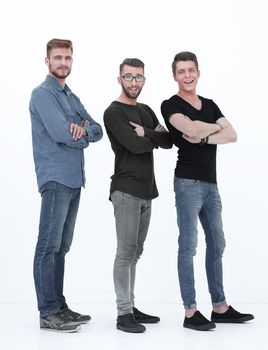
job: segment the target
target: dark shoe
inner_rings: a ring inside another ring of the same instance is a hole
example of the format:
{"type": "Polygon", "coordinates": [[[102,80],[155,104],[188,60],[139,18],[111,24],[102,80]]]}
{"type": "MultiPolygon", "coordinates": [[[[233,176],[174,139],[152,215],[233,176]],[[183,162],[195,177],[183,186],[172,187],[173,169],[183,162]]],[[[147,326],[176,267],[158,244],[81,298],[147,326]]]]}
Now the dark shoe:
{"type": "Polygon", "coordinates": [[[50,315],[44,318],[40,318],[40,329],[45,330],[58,332],[65,333],[69,333],[76,332],[81,328],[80,324],[71,322],[71,321],[59,313],[51,315],[50,315]]]}
{"type": "Polygon", "coordinates": [[[89,315],[83,315],[79,313],[73,311],[67,306],[64,307],[60,309],[60,313],[64,315],[65,316],[70,319],[70,321],[77,323],[84,324],[88,322],[91,318],[89,315]]]}
{"type": "Polygon", "coordinates": [[[254,319],[254,316],[251,314],[244,314],[239,312],[232,308],[232,306],[229,306],[229,309],[224,313],[217,313],[213,311],[212,310],[211,316],[211,320],[212,322],[221,323],[241,323],[254,319]]]}
{"type": "Polygon", "coordinates": [[[143,333],[146,329],[145,327],[136,321],[132,313],[128,313],[128,314],[120,316],[119,317],[118,315],[116,328],[125,332],[136,333],[143,333]]]}
{"type": "Polygon", "coordinates": [[[159,317],[146,314],[140,311],[136,308],[134,306],[133,310],[133,314],[136,321],[140,323],[156,323],[160,321],[160,319],[159,317]]]}
{"type": "Polygon", "coordinates": [[[211,322],[207,319],[198,311],[196,311],[193,316],[189,318],[185,317],[183,325],[185,328],[189,328],[194,330],[205,331],[215,328],[216,326],[215,324],[211,322]]]}

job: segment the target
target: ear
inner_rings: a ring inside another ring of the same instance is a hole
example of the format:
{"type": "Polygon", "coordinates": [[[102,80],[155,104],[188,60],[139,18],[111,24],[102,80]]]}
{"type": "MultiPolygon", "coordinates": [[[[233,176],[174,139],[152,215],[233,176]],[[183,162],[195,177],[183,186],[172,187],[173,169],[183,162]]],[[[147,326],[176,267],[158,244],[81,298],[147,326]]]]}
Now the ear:
{"type": "Polygon", "coordinates": [[[121,85],[121,77],[119,75],[117,78],[118,83],[121,85]]]}
{"type": "Polygon", "coordinates": [[[49,60],[46,56],[45,60],[45,64],[48,65],[49,64],[49,60]]]}

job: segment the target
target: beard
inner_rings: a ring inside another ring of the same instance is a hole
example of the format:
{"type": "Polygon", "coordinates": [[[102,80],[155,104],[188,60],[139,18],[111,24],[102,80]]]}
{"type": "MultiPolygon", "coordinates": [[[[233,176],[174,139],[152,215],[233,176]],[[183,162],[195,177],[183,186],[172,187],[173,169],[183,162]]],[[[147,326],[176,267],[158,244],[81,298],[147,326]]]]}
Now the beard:
{"type": "Polygon", "coordinates": [[[128,98],[133,99],[137,99],[140,93],[141,93],[142,87],[140,88],[136,91],[135,92],[127,89],[124,85],[122,85],[122,89],[124,93],[128,98]]]}
{"type": "Polygon", "coordinates": [[[60,67],[56,69],[52,69],[50,65],[49,67],[49,70],[52,75],[59,79],[64,79],[69,76],[70,72],[71,74],[71,69],[67,67],[65,67],[64,66],[65,70],[58,69],[63,67],[61,67],[60,67]]]}

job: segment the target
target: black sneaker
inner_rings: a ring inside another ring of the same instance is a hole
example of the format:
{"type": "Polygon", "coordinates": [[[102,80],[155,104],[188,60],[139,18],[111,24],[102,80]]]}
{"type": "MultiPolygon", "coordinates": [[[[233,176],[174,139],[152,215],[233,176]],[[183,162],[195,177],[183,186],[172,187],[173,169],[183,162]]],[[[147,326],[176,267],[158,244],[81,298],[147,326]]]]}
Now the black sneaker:
{"type": "Polygon", "coordinates": [[[156,323],[160,321],[160,319],[159,317],[146,314],[140,311],[136,308],[134,306],[133,310],[133,314],[136,321],[142,323],[156,323]]]}
{"type": "Polygon", "coordinates": [[[143,333],[146,329],[145,327],[136,321],[132,313],[128,313],[128,314],[120,316],[119,317],[118,315],[116,328],[125,332],[134,333],[143,333]]]}
{"type": "Polygon", "coordinates": [[[198,311],[196,311],[193,316],[189,318],[185,317],[183,325],[183,327],[195,330],[204,331],[210,330],[215,328],[216,326],[215,324],[211,322],[207,319],[198,311]]]}
{"type": "Polygon", "coordinates": [[[57,314],[50,315],[44,318],[40,318],[40,329],[45,330],[58,332],[65,333],[71,333],[76,332],[81,328],[80,324],[71,322],[70,320],[65,317],[60,313],[55,313],[57,314]]]}
{"type": "Polygon", "coordinates": [[[254,319],[254,316],[251,314],[244,314],[237,311],[231,306],[229,306],[229,309],[224,313],[217,313],[213,311],[212,310],[211,316],[211,320],[212,322],[221,323],[241,323],[254,319]]]}
{"type": "Polygon", "coordinates": [[[65,306],[60,309],[60,313],[67,317],[71,321],[77,323],[84,324],[88,322],[91,318],[89,315],[83,315],[79,313],[73,311],[67,306],[65,306]]]}

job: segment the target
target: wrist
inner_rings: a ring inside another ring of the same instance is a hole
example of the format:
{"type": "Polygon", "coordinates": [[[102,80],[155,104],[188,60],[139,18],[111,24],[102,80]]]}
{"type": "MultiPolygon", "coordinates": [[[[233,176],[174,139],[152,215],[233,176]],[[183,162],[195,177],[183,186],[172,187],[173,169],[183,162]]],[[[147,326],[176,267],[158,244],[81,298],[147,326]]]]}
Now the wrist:
{"type": "Polygon", "coordinates": [[[204,146],[202,145],[208,144],[209,136],[204,137],[206,138],[202,138],[199,144],[199,145],[204,146]]]}

